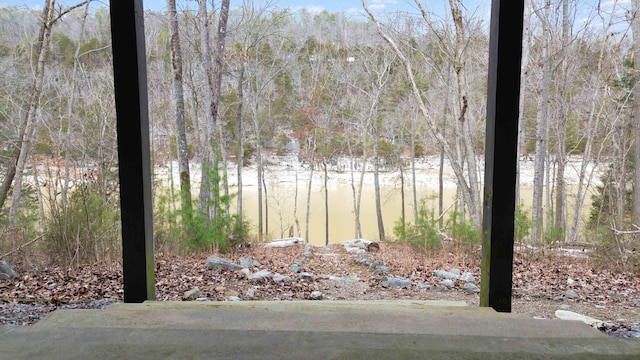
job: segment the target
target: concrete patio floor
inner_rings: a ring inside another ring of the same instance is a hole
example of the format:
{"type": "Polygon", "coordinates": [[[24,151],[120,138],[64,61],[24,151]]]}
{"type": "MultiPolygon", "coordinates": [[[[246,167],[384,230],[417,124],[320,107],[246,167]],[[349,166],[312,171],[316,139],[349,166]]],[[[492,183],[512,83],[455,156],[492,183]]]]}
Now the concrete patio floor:
{"type": "Polygon", "coordinates": [[[469,307],[463,302],[423,301],[306,301],[291,302],[248,301],[244,302],[146,302],[142,304],[114,304],[103,310],[58,310],[31,327],[0,327],[0,359],[237,359],[640,359],[640,340],[611,338],[580,322],[553,320],[538,320],[512,314],[498,313],[488,308],[469,307]]]}

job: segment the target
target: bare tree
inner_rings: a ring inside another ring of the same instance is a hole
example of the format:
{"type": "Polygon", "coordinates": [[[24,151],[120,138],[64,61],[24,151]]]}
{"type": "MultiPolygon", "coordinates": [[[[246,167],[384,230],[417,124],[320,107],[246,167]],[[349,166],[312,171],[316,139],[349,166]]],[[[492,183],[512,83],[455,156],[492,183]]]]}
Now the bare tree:
{"type": "MultiPolygon", "coordinates": [[[[472,221],[478,228],[481,220],[481,204],[475,199],[479,199],[479,185],[473,182],[472,178],[467,179],[463,165],[458,159],[457,151],[452,147],[439,130],[439,128],[423,99],[415,79],[415,74],[411,63],[400,49],[394,40],[389,36],[380,23],[367,6],[365,0],[361,0],[363,7],[376,27],[379,33],[386,42],[390,45],[405,68],[411,87],[414,99],[417,102],[419,110],[426,121],[427,131],[431,138],[443,148],[445,156],[449,161],[457,180],[458,186],[469,212],[472,221]]],[[[460,140],[472,142],[472,139],[466,138],[460,140]]],[[[471,170],[466,173],[473,172],[471,170]]]]}
{"type": "Polygon", "coordinates": [[[37,56],[37,60],[31,94],[27,106],[27,110],[24,116],[18,141],[14,153],[14,160],[9,167],[5,176],[4,183],[0,196],[0,206],[3,205],[12,181],[14,181],[11,205],[9,213],[9,222],[14,225],[20,202],[23,179],[23,174],[36,124],[36,115],[40,99],[42,93],[46,58],[48,53],[52,30],[54,23],[64,15],[85,4],[85,2],[59,11],[57,15],[55,12],[55,0],[46,0],[42,13],[41,25],[36,47],[37,56]]]}
{"type": "Polygon", "coordinates": [[[184,220],[183,224],[190,225],[192,214],[191,186],[186,132],[185,111],[183,78],[182,53],[178,23],[178,19],[175,0],[167,0],[167,11],[169,19],[170,37],[171,59],[173,74],[173,97],[174,101],[177,142],[178,168],[180,176],[180,194],[182,214],[184,220]]]}
{"type": "Polygon", "coordinates": [[[633,41],[634,74],[633,103],[633,125],[635,146],[634,154],[635,162],[633,196],[633,224],[640,224],[640,14],[637,12],[640,11],[640,0],[631,0],[632,12],[631,25],[633,41]]]}

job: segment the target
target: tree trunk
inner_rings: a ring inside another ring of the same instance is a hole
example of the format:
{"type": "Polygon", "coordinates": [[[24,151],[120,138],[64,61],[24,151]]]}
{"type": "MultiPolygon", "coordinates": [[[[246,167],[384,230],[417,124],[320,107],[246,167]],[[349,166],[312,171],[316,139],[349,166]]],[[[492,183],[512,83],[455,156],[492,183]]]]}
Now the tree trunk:
{"type": "Polygon", "coordinates": [[[637,13],[640,11],[640,0],[632,0],[632,17],[631,22],[633,41],[634,72],[633,103],[633,126],[635,143],[634,150],[635,161],[633,195],[633,224],[640,225],[640,14],[637,13]]]}
{"type": "Polygon", "coordinates": [[[315,144],[315,139],[312,139],[313,143],[311,151],[310,162],[309,160],[310,166],[310,172],[308,184],[307,195],[306,213],[305,228],[305,244],[310,242],[309,236],[310,214],[311,201],[312,183],[314,171],[315,144]]]}
{"type": "Polygon", "coordinates": [[[262,182],[264,193],[264,200],[265,206],[264,204],[265,214],[265,222],[264,220],[265,226],[265,233],[268,237],[269,231],[269,215],[268,194],[268,189],[266,185],[266,182],[264,174],[264,170],[263,169],[261,180],[262,178],[262,182]]]}
{"type": "Polygon", "coordinates": [[[204,102],[207,107],[206,116],[206,120],[204,125],[205,129],[199,129],[202,137],[201,146],[201,173],[199,197],[199,212],[205,219],[210,220],[211,216],[210,208],[211,190],[211,180],[209,176],[210,167],[214,165],[213,158],[212,144],[213,136],[213,127],[215,110],[213,90],[214,84],[213,67],[211,61],[211,54],[209,30],[209,19],[206,0],[198,0],[199,8],[198,15],[200,22],[200,45],[201,59],[205,72],[206,79],[208,86],[205,86],[204,102]]]}
{"type": "Polygon", "coordinates": [[[180,196],[183,225],[191,226],[192,211],[191,188],[189,163],[187,146],[184,97],[183,77],[182,54],[178,24],[178,19],[175,0],[167,0],[167,3],[170,28],[170,37],[171,59],[173,74],[173,97],[175,109],[175,113],[177,145],[178,167],[180,178],[180,196]]]}
{"type": "Polygon", "coordinates": [[[236,212],[238,217],[236,226],[239,228],[242,227],[243,221],[243,195],[242,188],[243,184],[242,179],[242,171],[244,164],[244,146],[243,139],[244,135],[243,122],[243,115],[244,95],[243,91],[244,71],[245,71],[244,64],[241,64],[240,72],[238,76],[238,84],[237,88],[238,94],[237,125],[237,137],[238,135],[237,144],[237,201],[236,212]]]}
{"type": "Polygon", "coordinates": [[[29,99],[28,108],[23,121],[25,129],[20,148],[17,159],[15,159],[15,180],[13,188],[12,199],[9,214],[9,223],[15,226],[16,215],[19,209],[22,187],[24,169],[30,148],[31,142],[35,127],[36,119],[35,119],[42,91],[44,79],[45,63],[49,47],[52,29],[55,4],[55,0],[46,0],[42,14],[42,21],[36,48],[38,55],[31,95],[29,99]]]}
{"type": "Polygon", "coordinates": [[[328,188],[328,176],[326,159],[323,158],[324,181],[325,203],[325,246],[329,246],[329,211],[328,188]]]}
{"type": "Polygon", "coordinates": [[[418,215],[417,188],[416,183],[416,148],[415,135],[416,131],[415,120],[415,114],[412,114],[411,125],[411,167],[412,189],[413,211],[414,223],[417,223],[418,215]]]}
{"type": "Polygon", "coordinates": [[[255,135],[256,137],[256,156],[258,196],[258,238],[261,243],[264,235],[263,218],[263,190],[262,179],[263,175],[262,148],[260,131],[259,116],[259,103],[256,98],[255,103],[253,117],[255,135]]]}
{"type": "Polygon", "coordinates": [[[528,77],[527,75],[527,71],[529,64],[529,57],[532,33],[530,25],[531,15],[531,5],[530,0],[524,0],[523,23],[523,38],[520,83],[519,106],[518,129],[518,137],[516,171],[516,191],[515,193],[516,209],[520,209],[520,162],[523,152],[524,143],[526,139],[526,127],[524,123],[525,103],[525,95],[528,77]]]}
{"type": "Polygon", "coordinates": [[[565,241],[566,215],[566,185],[564,180],[565,168],[567,160],[566,137],[567,129],[566,118],[570,111],[568,103],[570,99],[569,98],[570,85],[568,75],[568,62],[566,58],[566,54],[570,45],[570,33],[568,0],[562,0],[562,48],[559,53],[560,68],[562,72],[559,77],[561,79],[561,83],[557,85],[559,92],[560,103],[557,129],[556,133],[557,141],[557,165],[555,185],[556,186],[554,227],[558,229],[562,229],[562,238],[553,240],[561,241],[565,241]]]}
{"type": "Polygon", "coordinates": [[[405,202],[404,177],[403,164],[401,163],[399,168],[400,172],[401,192],[400,190],[401,196],[401,213],[402,229],[402,233],[404,234],[405,233],[406,225],[405,202]]]}
{"type": "Polygon", "coordinates": [[[373,157],[374,163],[374,191],[375,195],[376,215],[377,220],[378,232],[379,241],[385,241],[385,232],[382,214],[381,197],[379,179],[379,156],[378,152],[379,130],[378,119],[374,119],[373,157]]]}
{"type": "Polygon", "coordinates": [[[543,81],[540,85],[541,91],[538,102],[538,107],[536,126],[536,146],[534,164],[534,177],[533,192],[531,241],[535,243],[542,240],[544,210],[543,205],[543,195],[545,180],[545,165],[547,160],[548,118],[548,107],[550,96],[550,89],[553,71],[551,62],[549,58],[550,52],[550,29],[547,21],[549,10],[549,0],[547,0],[544,14],[540,16],[543,26],[543,81]]]}
{"type": "MultiPolygon", "coordinates": [[[[478,173],[475,150],[471,133],[471,120],[467,115],[468,104],[466,87],[466,66],[464,50],[466,48],[465,39],[465,34],[462,15],[458,4],[459,0],[449,0],[452,16],[456,31],[455,55],[454,56],[454,68],[457,79],[457,88],[459,112],[458,119],[462,133],[461,137],[463,149],[468,167],[468,185],[470,189],[471,203],[467,205],[471,213],[471,219],[481,219],[480,195],[478,173]]],[[[479,220],[475,225],[480,225],[479,220]]]]}

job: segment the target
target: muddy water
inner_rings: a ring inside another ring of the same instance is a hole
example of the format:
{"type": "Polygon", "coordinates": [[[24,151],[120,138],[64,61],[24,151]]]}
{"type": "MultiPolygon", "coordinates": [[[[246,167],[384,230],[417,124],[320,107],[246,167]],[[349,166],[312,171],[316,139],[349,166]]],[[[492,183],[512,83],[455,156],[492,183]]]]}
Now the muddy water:
{"type": "MultiPolygon", "coordinates": [[[[329,243],[338,243],[355,237],[355,217],[353,207],[353,194],[349,184],[328,186],[329,208],[329,243]]],[[[299,236],[295,224],[294,209],[296,205],[294,184],[268,184],[268,197],[269,237],[273,239],[289,236],[289,229],[293,224],[295,236],[299,236]]],[[[325,225],[324,188],[312,189],[309,225],[309,241],[315,245],[324,245],[326,237],[325,225]]],[[[400,186],[384,185],[381,190],[382,215],[387,238],[394,237],[393,231],[394,223],[401,218],[402,206],[400,186]]],[[[375,203],[374,186],[365,184],[363,188],[360,220],[363,238],[373,240],[379,240],[375,203]]],[[[247,186],[243,187],[244,209],[253,226],[257,229],[258,212],[257,207],[257,186],[247,186]]],[[[298,186],[297,207],[297,216],[300,227],[300,236],[304,238],[305,232],[307,184],[300,181],[298,186]]],[[[418,188],[418,201],[424,198],[426,207],[437,216],[438,208],[437,188],[424,185],[418,188]]],[[[410,185],[405,187],[405,215],[408,222],[413,220],[413,203],[410,185]]],[[[444,191],[444,208],[453,207],[456,196],[455,187],[446,187],[444,191]]],[[[533,191],[529,188],[523,188],[521,192],[522,199],[530,199],[533,191]]],[[[530,205],[530,200],[523,200],[526,207],[530,205]]],[[[449,218],[448,213],[444,218],[449,218]]]]}
{"type": "MultiPolygon", "coordinates": [[[[265,174],[267,190],[266,201],[268,205],[268,238],[273,239],[288,237],[290,227],[294,225],[294,236],[305,237],[307,187],[310,173],[308,168],[304,169],[296,165],[280,164],[269,167],[265,174]],[[300,228],[296,227],[296,217],[300,228]]],[[[355,218],[353,206],[354,201],[351,185],[351,174],[347,171],[330,171],[328,179],[329,223],[329,243],[338,243],[355,237],[355,218]]],[[[399,174],[389,172],[380,174],[382,213],[386,237],[393,238],[393,224],[401,218],[402,204],[399,174]]],[[[326,237],[325,226],[325,203],[322,171],[316,170],[313,175],[309,224],[309,241],[315,245],[324,245],[326,237]]],[[[438,173],[437,160],[423,162],[416,174],[418,203],[423,199],[428,210],[432,210],[436,218],[438,210],[438,173]]],[[[363,184],[360,218],[362,237],[372,240],[379,240],[376,217],[375,200],[372,172],[366,171],[363,184]]],[[[243,208],[245,215],[251,223],[253,234],[257,232],[258,219],[257,192],[257,175],[254,167],[243,169],[243,208]]],[[[521,164],[524,181],[520,189],[520,199],[526,211],[531,212],[532,194],[532,163],[521,164]]],[[[445,166],[444,208],[451,210],[443,216],[448,219],[456,201],[456,189],[451,170],[445,166]]],[[[567,176],[568,210],[567,223],[571,223],[573,215],[577,178],[571,171],[579,168],[579,166],[568,167],[567,176]]],[[[413,203],[410,176],[405,177],[405,215],[408,223],[413,220],[413,203]]],[[[228,174],[233,193],[237,191],[232,184],[236,183],[234,167],[229,167],[228,174]]],[[[587,219],[591,200],[587,198],[583,207],[582,218],[587,219]]],[[[156,174],[161,179],[166,179],[169,169],[156,169],[156,174]]],[[[198,166],[192,169],[192,180],[200,178],[198,166]]],[[[173,169],[174,184],[178,184],[177,164],[173,169]]],[[[197,196],[198,184],[193,184],[194,196],[197,196]]],[[[232,199],[232,209],[236,208],[236,200],[232,199]]],[[[263,220],[267,216],[263,209],[263,220]]],[[[356,173],[356,182],[360,173],[356,173]]]]}

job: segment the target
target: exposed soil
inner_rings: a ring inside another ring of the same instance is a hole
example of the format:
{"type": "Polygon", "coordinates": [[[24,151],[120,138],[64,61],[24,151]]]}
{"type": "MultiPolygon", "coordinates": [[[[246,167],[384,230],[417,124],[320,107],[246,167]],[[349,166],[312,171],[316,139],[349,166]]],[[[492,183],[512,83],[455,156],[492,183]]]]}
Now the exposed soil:
{"type": "MultiPolygon", "coordinates": [[[[459,256],[446,252],[428,257],[403,244],[381,243],[379,251],[368,253],[374,261],[381,262],[389,270],[383,274],[371,267],[356,262],[353,254],[347,253],[340,244],[311,248],[312,255],[301,264],[302,271],[313,273],[315,280],[303,280],[299,274],[292,273],[289,268],[296,260],[304,258],[304,245],[281,248],[254,247],[220,256],[238,264],[241,257],[253,259],[261,264],[250,271],[266,270],[291,277],[291,282],[276,282],[272,279],[262,280],[249,280],[243,272],[223,269],[206,269],[204,264],[208,254],[178,256],[160,253],[156,257],[156,295],[158,300],[182,301],[185,293],[197,286],[200,291],[200,300],[225,301],[234,296],[244,300],[307,300],[312,298],[312,292],[320,292],[324,300],[372,300],[379,299],[462,300],[473,306],[478,306],[479,294],[466,294],[461,287],[465,284],[458,281],[453,289],[441,285],[441,279],[434,275],[435,270],[458,270],[471,273],[480,279],[479,255],[459,256]],[[400,277],[412,280],[412,287],[399,289],[382,287],[386,277],[400,277]]],[[[517,255],[514,264],[513,312],[539,318],[554,318],[555,310],[562,309],[576,312],[607,322],[602,330],[613,336],[640,336],[640,276],[619,274],[607,271],[594,271],[590,259],[547,254],[546,256],[517,255]]],[[[0,323],[7,325],[31,325],[57,308],[102,308],[113,302],[122,301],[121,267],[117,266],[94,265],[75,270],[56,267],[38,268],[13,264],[20,275],[12,280],[0,280],[0,323]]]]}

